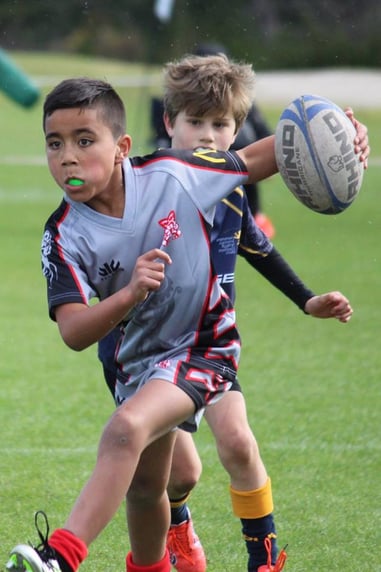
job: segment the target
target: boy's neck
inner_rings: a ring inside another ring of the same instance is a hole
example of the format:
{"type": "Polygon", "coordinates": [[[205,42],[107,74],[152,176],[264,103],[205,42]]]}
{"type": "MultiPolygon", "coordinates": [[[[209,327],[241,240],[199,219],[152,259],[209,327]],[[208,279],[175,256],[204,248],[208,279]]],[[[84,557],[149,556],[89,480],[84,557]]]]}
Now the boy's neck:
{"type": "Polygon", "coordinates": [[[125,207],[125,196],[124,175],[121,169],[121,174],[117,181],[113,181],[110,185],[108,190],[106,190],[86,203],[92,209],[104,215],[116,218],[123,218],[125,207]]]}

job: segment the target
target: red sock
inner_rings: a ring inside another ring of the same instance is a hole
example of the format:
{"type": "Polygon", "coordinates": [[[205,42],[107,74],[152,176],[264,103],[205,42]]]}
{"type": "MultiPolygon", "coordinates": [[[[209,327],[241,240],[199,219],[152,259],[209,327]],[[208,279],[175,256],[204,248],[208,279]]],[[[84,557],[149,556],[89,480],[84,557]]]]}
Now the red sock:
{"type": "Polygon", "coordinates": [[[64,559],[66,564],[71,568],[73,572],[77,571],[81,563],[86,557],[88,553],[87,547],[83,541],[68,530],[62,529],[58,529],[53,532],[48,541],[49,545],[64,559]]]}
{"type": "Polygon", "coordinates": [[[171,572],[171,567],[168,549],[166,552],[162,560],[154,564],[145,566],[141,566],[134,563],[132,559],[132,552],[128,553],[126,560],[126,568],[127,572],[171,572]]]}

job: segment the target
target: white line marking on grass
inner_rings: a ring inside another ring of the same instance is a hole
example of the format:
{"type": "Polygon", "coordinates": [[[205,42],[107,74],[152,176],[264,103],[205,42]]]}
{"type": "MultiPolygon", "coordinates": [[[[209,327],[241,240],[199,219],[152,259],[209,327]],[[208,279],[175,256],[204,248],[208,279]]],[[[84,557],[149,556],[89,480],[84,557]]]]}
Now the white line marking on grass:
{"type": "MultiPolygon", "coordinates": [[[[11,165],[35,166],[47,166],[47,162],[45,156],[41,155],[42,156],[8,156],[0,157],[0,165],[6,165],[13,166],[11,165]]],[[[371,156],[368,161],[370,166],[377,167],[381,167],[381,157],[373,157],[371,156]]]]}
{"type": "Polygon", "coordinates": [[[38,189],[30,189],[23,191],[12,189],[5,190],[0,188],[0,202],[5,203],[11,204],[18,203],[35,203],[42,202],[46,203],[48,199],[54,198],[56,199],[55,203],[60,198],[59,195],[55,197],[54,194],[46,191],[42,191],[38,189]]]}
{"type": "Polygon", "coordinates": [[[324,451],[337,454],[344,453],[368,451],[381,451],[381,443],[375,440],[372,442],[368,440],[365,444],[345,442],[333,444],[324,442],[316,443],[312,441],[308,442],[309,441],[290,444],[286,442],[274,442],[267,443],[266,448],[278,451],[290,450],[303,452],[306,451],[324,451]]]}
{"type": "Polygon", "coordinates": [[[38,455],[55,455],[67,457],[87,454],[93,456],[97,450],[97,446],[88,446],[90,447],[66,448],[45,448],[41,447],[37,448],[14,448],[10,447],[6,448],[0,448],[0,454],[7,455],[29,456],[38,455]]]}
{"type": "MultiPolygon", "coordinates": [[[[379,440],[367,441],[363,443],[356,443],[344,442],[333,444],[325,442],[316,442],[308,439],[297,443],[292,443],[285,441],[267,442],[265,447],[261,448],[276,451],[287,451],[310,452],[315,451],[319,452],[323,451],[329,453],[339,454],[357,452],[377,452],[381,451],[381,444],[379,440]]],[[[214,449],[214,444],[209,444],[205,445],[198,443],[198,445],[203,454],[214,449]]]]}
{"type": "MultiPolygon", "coordinates": [[[[343,454],[357,452],[381,452],[381,444],[379,440],[367,441],[364,443],[355,443],[345,442],[333,444],[323,442],[317,443],[314,441],[304,440],[304,442],[296,443],[291,443],[284,441],[268,442],[265,448],[269,450],[278,451],[296,451],[300,452],[313,451],[325,451],[326,453],[343,454]]],[[[92,457],[96,454],[98,447],[94,445],[86,447],[66,448],[43,447],[21,448],[5,447],[0,449],[0,455],[26,457],[51,455],[49,456],[71,457],[87,455],[92,457]]],[[[204,445],[198,444],[202,455],[215,449],[215,445],[212,443],[204,445]]]]}
{"type": "MultiPolygon", "coordinates": [[[[115,87],[133,88],[140,87],[148,87],[152,86],[154,87],[161,84],[161,73],[159,72],[155,74],[147,74],[143,73],[136,75],[125,74],[121,75],[109,75],[106,80],[115,87]]],[[[66,79],[65,76],[41,75],[32,77],[38,86],[43,87],[51,87],[56,85],[64,79],[66,79]]]]}
{"type": "Polygon", "coordinates": [[[5,156],[0,158],[0,164],[5,165],[13,165],[36,166],[47,166],[46,156],[42,155],[40,156],[5,156]]]}

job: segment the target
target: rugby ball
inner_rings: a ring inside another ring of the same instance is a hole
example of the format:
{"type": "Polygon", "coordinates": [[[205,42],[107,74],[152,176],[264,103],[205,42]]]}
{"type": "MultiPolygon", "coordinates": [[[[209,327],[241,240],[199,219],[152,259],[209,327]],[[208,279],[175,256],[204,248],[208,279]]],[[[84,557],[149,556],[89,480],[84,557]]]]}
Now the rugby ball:
{"type": "Polygon", "coordinates": [[[363,165],[354,151],[355,127],[342,109],[332,102],[322,97],[308,94],[300,96],[290,103],[281,115],[275,131],[275,157],[280,174],[286,185],[300,202],[314,211],[323,214],[338,214],[350,206],[359,193],[363,178],[363,165]]]}

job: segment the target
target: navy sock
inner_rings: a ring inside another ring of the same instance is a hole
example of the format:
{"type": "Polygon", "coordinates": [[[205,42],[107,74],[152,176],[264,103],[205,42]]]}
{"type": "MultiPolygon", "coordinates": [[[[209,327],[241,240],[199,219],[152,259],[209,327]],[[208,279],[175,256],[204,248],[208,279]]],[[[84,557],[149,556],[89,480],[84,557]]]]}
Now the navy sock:
{"type": "Polygon", "coordinates": [[[171,525],[177,525],[189,520],[189,511],[187,503],[179,504],[179,501],[171,501],[171,525]],[[177,506],[173,506],[172,503],[176,505],[177,506]]]}
{"type": "Polygon", "coordinates": [[[248,568],[248,572],[257,572],[258,567],[267,563],[268,556],[264,541],[267,536],[271,541],[271,560],[272,564],[275,564],[277,556],[276,531],[273,515],[272,513],[264,517],[255,519],[247,519],[241,518],[242,530],[246,544],[247,550],[249,555],[248,568]]]}

